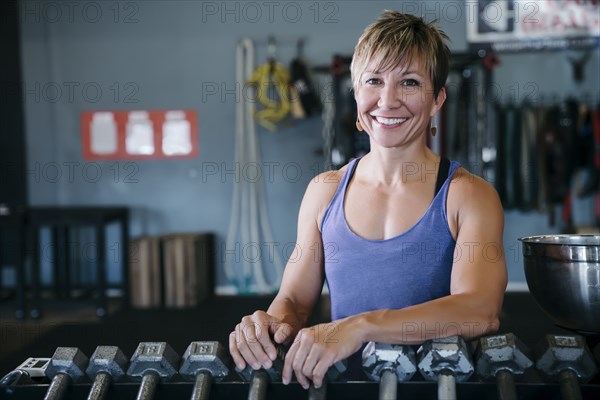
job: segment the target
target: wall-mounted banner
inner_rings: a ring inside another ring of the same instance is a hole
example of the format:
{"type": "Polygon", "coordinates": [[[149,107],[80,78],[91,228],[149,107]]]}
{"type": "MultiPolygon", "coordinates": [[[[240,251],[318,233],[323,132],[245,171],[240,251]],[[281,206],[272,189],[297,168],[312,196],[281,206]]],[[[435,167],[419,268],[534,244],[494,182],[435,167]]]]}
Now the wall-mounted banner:
{"type": "Polygon", "coordinates": [[[600,46],[600,0],[466,0],[467,16],[467,40],[471,50],[488,49],[498,52],[509,52],[592,48],[600,46]]]}
{"type": "Polygon", "coordinates": [[[83,155],[85,159],[129,159],[152,158],[190,158],[198,156],[198,142],[197,115],[196,111],[184,110],[137,110],[133,111],[85,111],[81,113],[81,124],[83,155]]]}

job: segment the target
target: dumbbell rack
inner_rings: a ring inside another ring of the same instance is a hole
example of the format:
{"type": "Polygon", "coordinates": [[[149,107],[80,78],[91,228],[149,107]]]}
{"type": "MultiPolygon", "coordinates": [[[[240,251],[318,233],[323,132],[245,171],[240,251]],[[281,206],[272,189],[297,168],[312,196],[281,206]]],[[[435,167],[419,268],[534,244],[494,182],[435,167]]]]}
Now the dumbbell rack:
{"type": "MultiPolygon", "coordinates": [[[[345,383],[329,383],[327,390],[329,399],[378,399],[379,385],[375,382],[347,382],[345,383]]],[[[561,400],[560,391],[558,384],[535,383],[517,383],[517,390],[520,399],[528,399],[561,400]]],[[[0,399],[7,399],[22,400],[43,399],[50,384],[26,384],[7,387],[0,387],[0,399]]],[[[465,382],[457,384],[457,398],[462,399],[497,399],[497,389],[495,383],[465,382]]],[[[437,387],[435,383],[427,382],[406,382],[398,385],[398,398],[405,399],[434,399],[437,395],[437,387]]],[[[221,382],[213,384],[210,399],[246,399],[250,384],[241,382],[221,382]]],[[[155,398],[157,400],[189,399],[192,392],[193,384],[188,382],[167,382],[159,385],[155,398]]],[[[279,383],[269,384],[267,399],[307,399],[308,394],[299,384],[293,383],[286,385],[279,383]]],[[[138,383],[125,382],[113,384],[109,390],[108,397],[112,400],[124,400],[135,399],[139,387],[138,383]]],[[[86,399],[91,387],[91,383],[74,384],[67,390],[64,400],[73,400],[86,399]]],[[[600,384],[582,384],[581,391],[584,399],[600,399],[600,384]]]]}
{"type": "MultiPolygon", "coordinates": [[[[194,388],[185,365],[189,366],[195,371],[192,376],[207,368],[214,377],[209,399],[246,399],[252,385],[245,382],[234,372],[225,349],[217,342],[198,341],[190,344],[183,356],[183,367],[177,368],[179,357],[166,342],[141,342],[133,355],[126,374],[127,357],[115,346],[98,346],[90,360],[76,347],[59,347],[51,358],[30,358],[0,380],[0,399],[43,399],[51,386],[51,378],[62,370],[72,376],[74,383],[67,387],[63,400],[87,399],[92,387],[92,378],[101,371],[113,374],[118,381],[108,386],[107,400],[135,399],[140,389],[137,370],[155,370],[151,364],[159,362],[161,369],[164,363],[170,363],[174,373],[162,375],[170,377],[158,384],[154,399],[190,399],[194,388]],[[119,368],[105,366],[107,362],[119,363],[119,368]],[[93,365],[103,365],[104,369],[90,370],[93,365]],[[215,358],[225,363],[221,366],[214,363],[215,358]],[[72,365],[66,366],[65,361],[70,361],[72,365]],[[104,360],[100,364],[95,360],[104,360]]],[[[546,381],[542,374],[556,374],[543,366],[548,360],[548,349],[564,349],[559,352],[562,356],[552,360],[560,362],[554,365],[562,370],[579,370],[581,381],[587,383],[579,385],[582,400],[600,400],[600,373],[597,368],[600,347],[597,347],[596,362],[580,336],[560,336],[562,341],[555,341],[559,336],[546,335],[537,348],[537,359],[542,362],[540,369],[528,368],[517,378],[516,393],[519,399],[562,400],[560,384],[546,381]],[[565,356],[577,356],[577,365],[570,365],[573,359],[565,356]],[[587,353],[587,358],[578,358],[587,353]]],[[[411,375],[410,380],[397,384],[397,398],[408,399],[436,399],[439,392],[437,382],[427,381],[427,357],[420,357],[419,366],[421,374],[411,375]],[[422,364],[426,364],[424,373],[422,364]]],[[[370,381],[339,382],[332,379],[327,386],[327,399],[378,399],[381,388],[378,382],[370,381]]],[[[481,377],[485,380],[489,374],[485,367],[464,380],[458,380],[456,384],[456,399],[498,399],[498,387],[495,382],[480,381],[481,377]]],[[[276,380],[267,385],[267,399],[308,399],[308,392],[295,382],[285,386],[276,380]]],[[[518,340],[509,333],[481,338],[477,350],[483,351],[478,357],[479,361],[484,360],[490,346],[504,350],[518,345],[518,340]],[[505,338],[504,343],[498,338],[505,338]]],[[[437,351],[452,352],[453,337],[435,339],[437,351]]],[[[589,344],[598,345],[596,338],[587,337],[589,344]]],[[[470,357],[464,341],[459,338],[466,353],[465,357],[470,357]]],[[[503,351],[503,362],[511,358],[503,351]]],[[[426,341],[420,350],[429,348],[426,341]]],[[[440,353],[437,357],[445,357],[440,353]]],[[[518,370],[510,370],[517,374],[518,370]]]]}

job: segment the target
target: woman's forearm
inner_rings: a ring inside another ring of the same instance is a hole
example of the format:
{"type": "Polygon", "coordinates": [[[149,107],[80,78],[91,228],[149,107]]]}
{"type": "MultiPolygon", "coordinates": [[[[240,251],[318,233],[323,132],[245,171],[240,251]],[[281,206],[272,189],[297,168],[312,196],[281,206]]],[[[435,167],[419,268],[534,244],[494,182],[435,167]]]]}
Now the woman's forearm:
{"type": "Polygon", "coordinates": [[[419,344],[430,339],[455,335],[459,335],[467,339],[473,338],[497,331],[499,327],[498,316],[499,311],[494,308],[477,296],[466,294],[457,294],[398,310],[380,310],[363,313],[346,319],[345,323],[341,323],[340,328],[353,326],[361,332],[363,342],[373,341],[387,343],[410,344],[419,344]]]}

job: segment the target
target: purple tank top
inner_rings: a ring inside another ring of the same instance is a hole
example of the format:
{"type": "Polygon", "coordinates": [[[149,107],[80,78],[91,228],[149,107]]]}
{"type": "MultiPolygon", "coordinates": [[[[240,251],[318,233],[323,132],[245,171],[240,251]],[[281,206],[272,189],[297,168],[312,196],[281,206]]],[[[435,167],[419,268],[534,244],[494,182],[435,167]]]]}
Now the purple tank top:
{"type": "Polygon", "coordinates": [[[367,240],[354,233],[347,224],[344,212],[344,198],[348,184],[360,159],[356,159],[351,161],[324,215],[321,225],[321,230],[324,249],[326,279],[330,290],[331,318],[335,320],[364,312],[381,309],[399,309],[445,296],[450,294],[450,280],[455,244],[448,225],[446,210],[446,200],[451,177],[459,166],[457,162],[451,161],[448,176],[427,210],[417,223],[401,235],[385,240],[367,240]]]}

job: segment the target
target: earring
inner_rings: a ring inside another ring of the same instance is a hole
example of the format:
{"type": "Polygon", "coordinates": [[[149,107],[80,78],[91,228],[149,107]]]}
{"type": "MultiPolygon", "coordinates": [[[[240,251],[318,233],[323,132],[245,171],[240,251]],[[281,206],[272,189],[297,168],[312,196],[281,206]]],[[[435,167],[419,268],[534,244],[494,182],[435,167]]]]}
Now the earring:
{"type": "Polygon", "coordinates": [[[357,117],[356,124],[356,129],[360,132],[364,131],[363,130],[362,124],[361,123],[357,117]]]}
{"type": "Polygon", "coordinates": [[[437,132],[437,127],[433,126],[432,126],[430,130],[431,130],[431,132],[432,136],[436,136],[437,132]]]}

